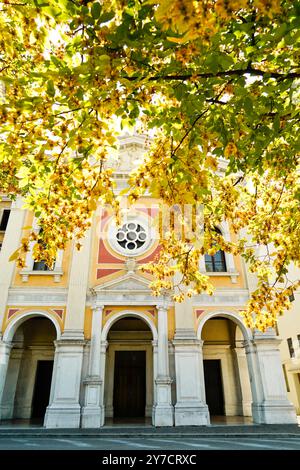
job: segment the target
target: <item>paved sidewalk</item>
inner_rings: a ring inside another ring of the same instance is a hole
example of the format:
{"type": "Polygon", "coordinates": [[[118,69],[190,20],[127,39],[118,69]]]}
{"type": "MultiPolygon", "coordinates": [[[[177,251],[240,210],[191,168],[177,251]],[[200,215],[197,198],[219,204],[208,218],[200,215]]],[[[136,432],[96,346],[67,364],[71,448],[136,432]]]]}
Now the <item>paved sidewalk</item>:
{"type": "Polygon", "coordinates": [[[192,438],[201,437],[214,437],[231,438],[236,436],[251,437],[300,437],[300,425],[246,425],[240,426],[236,425],[232,426],[228,425],[224,426],[210,425],[212,426],[192,426],[166,427],[156,428],[152,426],[104,426],[103,428],[95,429],[46,429],[42,427],[35,427],[31,426],[25,427],[19,427],[16,425],[6,425],[3,423],[0,427],[0,438],[6,438],[10,436],[19,437],[39,437],[41,438],[54,436],[65,437],[83,437],[88,438],[101,437],[105,438],[118,436],[123,437],[132,437],[147,438],[160,436],[165,437],[188,437],[192,438]]]}

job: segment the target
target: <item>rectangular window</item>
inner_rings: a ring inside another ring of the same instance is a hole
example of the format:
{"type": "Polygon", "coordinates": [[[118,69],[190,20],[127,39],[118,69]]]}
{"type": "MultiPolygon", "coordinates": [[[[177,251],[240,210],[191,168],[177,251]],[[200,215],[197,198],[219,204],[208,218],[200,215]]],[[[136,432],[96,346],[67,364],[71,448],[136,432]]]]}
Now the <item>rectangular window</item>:
{"type": "Polygon", "coordinates": [[[43,260],[39,261],[35,261],[33,265],[33,271],[50,271],[49,267],[47,266],[45,261],[43,260]]]}
{"type": "Polygon", "coordinates": [[[292,338],[288,338],[287,340],[290,356],[291,358],[295,357],[295,352],[294,350],[292,338]]]}
{"type": "Polygon", "coordinates": [[[289,385],[288,378],[286,370],[286,367],[284,363],[282,366],[283,367],[283,371],[286,385],[287,392],[291,392],[290,391],[289,385]]]}
{"type": "Polygon", "coordinates": [[[10,214],[10,209],[4,209],[2,215],[0,225],[0,231],[5,231],[7,227],[8,222],[10,214]]]}

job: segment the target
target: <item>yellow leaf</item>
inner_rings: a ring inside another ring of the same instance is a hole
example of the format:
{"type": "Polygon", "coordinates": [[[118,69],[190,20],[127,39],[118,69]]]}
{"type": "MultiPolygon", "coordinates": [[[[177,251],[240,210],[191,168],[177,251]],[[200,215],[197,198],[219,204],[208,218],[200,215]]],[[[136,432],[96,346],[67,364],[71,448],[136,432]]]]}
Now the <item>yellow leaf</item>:
{"type": "Polygon", "coordinates": [[[10,256],[9,261],[13,261],[17,259],[19,255],[20,249],[19,247],[14,253],[10,256]]]}
{"type": "Polygon", "coordinates": [[[181,44],[187,41],[188,40],[184,37],[167,37],[167,38],[170,42],[174,42],[180,44],[181,44]]]}

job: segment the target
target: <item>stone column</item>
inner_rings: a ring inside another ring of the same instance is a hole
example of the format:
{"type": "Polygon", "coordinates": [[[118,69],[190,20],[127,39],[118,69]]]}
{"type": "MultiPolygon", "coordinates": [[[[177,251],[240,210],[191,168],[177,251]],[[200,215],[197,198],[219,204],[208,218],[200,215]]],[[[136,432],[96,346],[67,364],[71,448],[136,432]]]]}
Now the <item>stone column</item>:
{"type": "Polygon", "coordinates": [[[175,425],[205,425],[209,424],[209,413],[206,403],[203,364],[203,355],[202,351],[203,341],[197,339],[195,331],[192,299],[186,298],[184,302],[175,304],[175,321],[176,329],[173,343],[175,348],[176,391],[177,398],[177,402],[175,406],[175,425]]]}
{"type": "Polygon", "coordinates": [[[20,244],[20,241],[22,237],[22,231],[24,224],[24,219],[26,211],[22,209],[23,201],[19,196],[17,200],[12,203],[11,210],[3,242],[0,253],[0,264],[1,268],[0,273],[0,329],[3,321],[7,304],[9,288],[11,285],[15,269],[15,262],[9,261],[10,256],[16,251],[20,244]]]}
{"type": "Polygon", "coordinates": [[[80,252],[73,247],[73,254],[71,264],[64,331],[59,341],[56,341],[56,350],[53,375],[51,395],[51,401],[47,409],[44,423],[47,428],[80,428],[81,409],[79,401],[84,345],[84,322],[90,260],[91,240],[91,230],[88,230],[85,237],[82,241],[82,246],[80,252]]]}
{"type": "Polygon", "coordinates": [[[104,424],[104,416],[103,401],[101,404],[102,389],[104,382],[104,375],[101,369],[101,341],[102,319],[103,305],[96,305],[93,307],[92,330],[90,347],[89,368],[88,375],[84,381],[85,389],[85,400],[82,412],[82,427],[87,428],[98,428],[104,424]]]}
{"type": "Polygon", "coordinates": [[[234,349],[238,371],[238,374],[241,392],[242,402],[242,410],[244,416],[251,416],[252,412],[251,408],[252,402],[251,387],[250,382],[247,362],[247,358],[245,352],[245,348],[238,347],[234,349]]]}
{"type": "Polygon", "coordinates": [[[177,330],[173,343],[175,347],[176,384],[177,402],[175,406],[175,426],[198,425],[209,425],[209,412],[206,403],[203,364],[203,355],[202,351],[203,341],[197,339],[194,330],[177,330]]]}
{"type": "Polygon", "coordinates": [[[154,426],[173,426],[173,408],[171,398],[171,380],[169,374],[168,342],[168,324],[167,307],[164,305],[157,305],[158,313],[158,330],[157,353],[157,374],[155,382],[156,387],[156,391],[155,395],[156,397],[154,413],[154,426]]]}
{"type": "Polygon", "coordinates": [[[79,397],[83,352],[85,341],[73,336],[68,337],[64,333],[61,340],[55,341],[55,345],[56,349],[55,354],[53,375],[50,399],[50,402],[46,412],[44,423],[46,428],[80,428],[80,420],[81,408],[79,402],[79,397]]]}
{"type": "Polygon", "coordinates": [[[18,347],[14,344],[12,349],[10,355],[6,377],[5,384],[2,396],[2,403],[0,407],[0,417],[4,420],[8,420],[14,418],[15,404],[15,400],[20,369],[24,350],[22,347],[18,347]]]}
{"type": "Polygon", "coordinates": [[[280,356],[279,345],[281,341],[276,336],[273,330],[269,329],[266,333],[255,332],[253,346],[248,347],[248,355],[250,354],[252,366],[258,377],[256,384],[255,396],[253,400],[252,411],[254,422],[262,424],[297,424],[297,419],[295,410],[292,404],[288,401],[280,356]]]}
{"type": "Polygon", "coordinates": [[[3,416],[2,415],[2,402],[7,374],[11,348],[12,348],[12,343],[10,342],[5,342],[1,340],[0,341],[0,420],[3,416]]]}

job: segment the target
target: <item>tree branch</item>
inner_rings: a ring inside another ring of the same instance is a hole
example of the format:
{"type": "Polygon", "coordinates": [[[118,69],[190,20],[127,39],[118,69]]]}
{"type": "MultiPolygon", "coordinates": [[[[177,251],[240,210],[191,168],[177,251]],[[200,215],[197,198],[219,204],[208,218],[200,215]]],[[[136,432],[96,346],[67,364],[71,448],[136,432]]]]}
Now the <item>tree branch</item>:
{"type": "MultiPolygon", "coordinates": [[[[289,72],[285,74],[276,72],[265,71],[248,66],[246,69],[238,69],[234,70],[220,71],[215,73],[211,72],[207,72],[195,74],[175,75],[159,75],[153,76],[148,78],[149,81],[168,80],[179,80],[183,81],[197,78],[201,79],[202,78],[227,77],[228,76],[241,76],[247,74],[251,75],[264,76],[269,76],[269,77],[282,80],[300,78],[300,72],[289,72]]],[[[126,76],[125,78],[130,81],[136,81],[147,78],[145,77],[130,77],[126,76]]]]}

